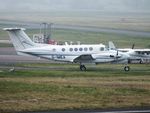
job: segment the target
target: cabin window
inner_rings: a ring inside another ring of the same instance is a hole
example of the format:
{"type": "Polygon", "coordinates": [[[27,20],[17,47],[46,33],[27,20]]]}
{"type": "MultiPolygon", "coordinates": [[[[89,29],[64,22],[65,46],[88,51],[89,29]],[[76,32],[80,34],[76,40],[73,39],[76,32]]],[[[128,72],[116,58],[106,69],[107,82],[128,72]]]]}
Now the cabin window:
{"type": "Polygon", "coordinates": [[[56,49],[54,48],[51,50],[54,52],[56,52],[56,49]]]}
{"type": "Polygon", "coordinates": [[[91,47],[88,49],[91,51],[94,49],[91,47]]]}
{"type": "Polygon", "coordinates": [[[65,48],[62,48],[63,53],[65,50],[65,48]]]}
{"type": "Polygon", "coordinates": [[[73,51],[73,48],[68,49],[71,51],[73,51]]]}
{"type": "Polygon", "coordinates": [[[102,47],[101,46],[100,51],[104,51],[104,47],[102,47]]]}
{"type": "Polygon", "coordinates": [[[82,51],[84,49],[80,48],[79,47],[79,51],[82,51]]]}
{"type": "Polygon", "coordinates": [[[74,51],[78,51],[78,48],[74,48],[74,51]]]}
{"type": "Polygon", "coordinates": [[[85,51],[87,51],[89,49],[85,47],[84,50],[85,51]]]}

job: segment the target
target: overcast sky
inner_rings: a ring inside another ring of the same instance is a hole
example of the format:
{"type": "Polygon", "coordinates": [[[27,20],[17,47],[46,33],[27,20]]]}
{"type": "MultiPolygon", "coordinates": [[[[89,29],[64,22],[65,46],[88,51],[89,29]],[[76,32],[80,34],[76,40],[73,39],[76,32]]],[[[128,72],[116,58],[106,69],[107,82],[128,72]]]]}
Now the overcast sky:
{"type": "Polygon", "coordinates": [[[136,12],[134,11],[141,12],[150,12],[150,0],[0,0],[0,12],[6,11],[8,12],[17,11],[21,12],[22,11],[28,11],[26,12],[34,11],[38,12],[47,11],[64,11],[62,10],[69,11],[78,11],[82,10],[87,11],[125,11],[136,12]]]}

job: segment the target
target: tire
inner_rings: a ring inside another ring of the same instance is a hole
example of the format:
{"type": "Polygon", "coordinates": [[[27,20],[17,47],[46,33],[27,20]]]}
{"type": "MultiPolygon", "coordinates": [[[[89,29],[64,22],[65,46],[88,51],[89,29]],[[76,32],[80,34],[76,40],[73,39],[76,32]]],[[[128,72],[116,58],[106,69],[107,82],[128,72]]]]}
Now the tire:
{"type": "Polygon", "coordinates": [[[124,69],[124,71],[130,71],[130,67],[129,66],[125,66],[124,69]]]}

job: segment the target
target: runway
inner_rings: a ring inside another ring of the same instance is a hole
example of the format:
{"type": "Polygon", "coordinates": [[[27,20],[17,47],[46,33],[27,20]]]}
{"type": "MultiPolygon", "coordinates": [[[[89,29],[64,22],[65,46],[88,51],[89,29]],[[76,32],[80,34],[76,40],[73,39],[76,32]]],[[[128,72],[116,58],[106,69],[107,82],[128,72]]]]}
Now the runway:
{"type": "Polygon", "coordinates": [[[67,110],[61,111],[57,110],[59,111],[54,111],[40,112],[22,112],[25,113],[150,113],[150,109],[144,109],[146,110],[142,109],[137,110],[139,109],[135,110],[134,109],[132,110],[133,109],[129,110],[131,109],[125,110],[120,110],[122,109],[116,110],[118,109],[114,110],[115,109],[111,110],[69,110],[71,111],[67,110]]]}
{"type": "Polygon", "coordinates": [[[22,56],[17,55],[15,50],[14,47],[0,47],[0,64],[4,64],[15,63],[46,63],[51,62],[49,63],[53,62],[45,59],[41,59],[33,56],[34,57],[30,56],[32,57],[22,56]]]}
{"type": "MultiPolygon", "coordinates": [[[[8,70],[8,71],[13,68],[15,68],[15,70],[68,70],[68,69],[61,66],[62,65],[58,66],[29,66],[23,67],[25,66],[18,66],[14,64],[29,63],[42,63],[46,64],[47,63],[49,64],[50,63],[52,64],[61,63],[57,61],[55,61],[44,59],[39,58],[32,56],[28,57],[30,56],[21,56],[17,55],[15,50],[14,47],[0,47],[0,69],[8,70]]],[[[62,63],[60,64],[64,63],[66,62],[60,62],[62,63]]]]}

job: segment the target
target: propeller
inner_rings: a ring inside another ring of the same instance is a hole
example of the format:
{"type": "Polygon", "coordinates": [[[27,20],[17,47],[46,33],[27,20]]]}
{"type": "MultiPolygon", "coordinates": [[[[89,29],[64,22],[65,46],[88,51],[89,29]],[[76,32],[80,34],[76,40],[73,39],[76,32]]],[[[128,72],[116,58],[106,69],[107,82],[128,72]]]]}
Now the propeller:
{"type": "Polygon", "coordinates": [[[115,57],[117,61],[119,57],[120,59],[119,52],[117,49],[116,57],[115,57]]]}
{"type": "Polygon", "coordinates": [[[134,43],[132,46],[132,49],[134,49],[135,45],[134,43]]]}
{"type": "MultiPolygon", "coordinates": [[[[124,59],[124,60],[128,60],[126,61],[130,60],[126,57],[128,56],[124,54],[126,53],[122,54],[124,53],[120,50],[116,48],[118,47],[115,47],[114,43],[111,41],[110,40],[108,46],[109,50],[115,50],[116,53],[112,55],[110,55],[111,58],[115,58],[114,59],[115,62],[119,62],[120,59],[120,61],[124,59]],[[119,51],[121,51],[120,53],[119,55],[119,51]],[[122,58],[122,59],[121,59],[121,58],[122,58]]],[[[133,44],[132,47],[133,50],[135,45],[135,44],[133,44]]]]}
{"type": "Polygon", "coordinates": [[[121,56],[119,56],[119,51],[117,50],[115,51],[116,53],[112,55],[109,56],[115,60],[111,62],[116,63],[118,63],[118,61],[121,56]]]}
{"type": "Polygon", "coordinates": [[[116,59],[116,61],[119,57],[120,59],[119,52],[117,49],[116,55],[110,55],[110,57],[112,57],[116,59]]]}
{"type": "Polygon", "coordinates": [[[118,49],[117,51],[116,58],[118,55],[118,49]]]}

